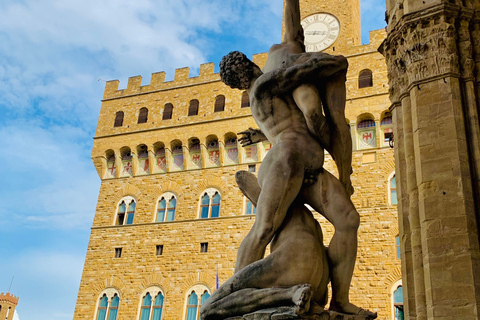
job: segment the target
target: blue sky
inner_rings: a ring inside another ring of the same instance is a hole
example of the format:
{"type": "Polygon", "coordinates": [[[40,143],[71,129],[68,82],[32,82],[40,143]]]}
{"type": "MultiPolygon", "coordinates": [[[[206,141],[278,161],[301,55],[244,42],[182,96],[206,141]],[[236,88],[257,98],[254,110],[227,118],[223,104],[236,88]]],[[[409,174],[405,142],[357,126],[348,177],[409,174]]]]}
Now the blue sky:
{"type": "MultiPolygon", "coordinates": [[[[0,162],[2,169],[0,193],[0,292],[6,292],[14,275],[11,292],[19,296],[18,315],[20,319],[52,320],[72,318],[97,198],[100,182],[90,158],[91,150],[105,82],[101,80],[120,79],[120,87],[125,87],[129,76],[142,75],[146,84],[152,72],[165,71],[168,79],[173,79],[174,69],[189,66],[192,74],[196,74],[201,63],[218,62],[222,56],[232,50],[240,50],[250,55],[267,51],[270,45],[280,40],[282,0],[177,0],[173,1],[161,0],[0,0],[0,113],[0,142],[3,152],[0,162]]],[[[362,0],[362,42],[368,43],[368,31],[384,27],[385,0],[362,0]]]]}

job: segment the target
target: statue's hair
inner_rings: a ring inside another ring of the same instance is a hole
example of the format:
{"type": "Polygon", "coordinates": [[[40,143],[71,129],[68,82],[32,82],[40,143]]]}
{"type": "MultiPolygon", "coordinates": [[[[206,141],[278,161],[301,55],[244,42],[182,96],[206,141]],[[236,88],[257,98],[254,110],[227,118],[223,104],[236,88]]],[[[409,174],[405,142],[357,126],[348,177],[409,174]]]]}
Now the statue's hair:
{"type": "Polygon", "coordinates": [[[242,53],[238,51],[234,51],[223,57],[220,63],[220,73],[221,79],[224,83],[232,88],[243,89],[248,89],[249,86],[254,74],[254,68],[255,64],[242,53]]]}

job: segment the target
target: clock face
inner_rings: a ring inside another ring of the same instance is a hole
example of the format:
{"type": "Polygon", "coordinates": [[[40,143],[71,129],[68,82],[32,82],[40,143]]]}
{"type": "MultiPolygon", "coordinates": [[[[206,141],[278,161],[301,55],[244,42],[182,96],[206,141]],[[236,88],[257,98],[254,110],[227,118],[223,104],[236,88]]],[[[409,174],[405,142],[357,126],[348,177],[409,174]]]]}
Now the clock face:
{"type": "Polygon", "coordinates": [[[304,30],[306,52],[315,52],[324,50],[334,43],[340,32],[340,23],[336,17],[327,13],[319,13],[310,16],[302,20],[301,23],[304,30]]]}

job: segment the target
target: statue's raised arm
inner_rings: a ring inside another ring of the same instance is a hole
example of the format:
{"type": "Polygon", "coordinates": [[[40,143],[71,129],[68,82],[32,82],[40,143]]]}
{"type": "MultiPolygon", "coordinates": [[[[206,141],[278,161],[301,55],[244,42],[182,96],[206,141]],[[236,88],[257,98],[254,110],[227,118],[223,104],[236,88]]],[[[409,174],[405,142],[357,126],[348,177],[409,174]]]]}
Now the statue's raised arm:
{"type": "Polygon", "coordinates": [[[286,0],[285,3],[284,13],[285,31],[283,43],[298,43],[301,47],[301,51],[303,52],[305,51],[304,42],[304,33],[303,29],[301,25],[301,17],[299,4],[299,0],[286,0]]]}

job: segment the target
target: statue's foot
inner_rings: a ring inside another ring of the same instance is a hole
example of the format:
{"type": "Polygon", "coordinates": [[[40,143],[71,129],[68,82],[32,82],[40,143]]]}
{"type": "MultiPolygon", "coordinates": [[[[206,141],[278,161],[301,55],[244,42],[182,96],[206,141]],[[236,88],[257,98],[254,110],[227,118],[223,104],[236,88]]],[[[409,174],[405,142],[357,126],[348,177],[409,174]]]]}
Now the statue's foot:
{"type": "Polygon", "coordinates": [[[369,310],[358,307],[350,303],[334,303],[336,304],[331,303],[329,310],[335,311],[340,313],[352,315],[357,315],[365,318],[366,319],[375,319],[377,318],[377,314],[378,313],[369,311],[369,310]]]}
{"type": "Polygon", "coordinates": [[[303,284],[295,287],[295,291],[292,297],[292,300],[295,305],[295,313],[299,315],[303,314],[309,311],[310,307],[311,293],[311,286],[308,284],[303,284]]]}
{"type": "Polygon", "coordinates": [[[311,302],[310,307],[309,314],[320,315],[325,312],[325,309],[316,303],[315,302],[311,302]]]}

